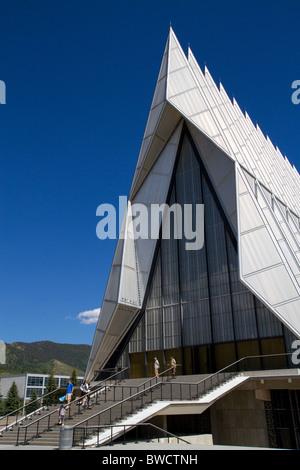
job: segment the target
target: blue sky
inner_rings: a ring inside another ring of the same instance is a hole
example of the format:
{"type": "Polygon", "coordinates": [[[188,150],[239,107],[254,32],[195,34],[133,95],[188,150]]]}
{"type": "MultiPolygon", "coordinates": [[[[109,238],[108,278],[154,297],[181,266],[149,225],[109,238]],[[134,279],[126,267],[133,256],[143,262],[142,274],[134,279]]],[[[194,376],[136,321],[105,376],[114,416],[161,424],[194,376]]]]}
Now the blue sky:
{"type": "Polygon", "coordinates": [[[78,314],[101,306],[116,242],[112,240],[100,241],[96,235],[96,208],[103,203],[117,204],[119,195],[128,195],[168,33],[170,22],[185,52],[189,44],[200,66],[206,64],[216,82],[221,80],[230,97],[234,96],[240,105],[300,171],[299,142],[300,105],[292,104],[292,82],[300,79],[299,19],[300,5],[299,0],[205,1],[121,1],[107,2],[92,0],[0,0],[0,79],[6,83],[6,104],[0,106],[0,338],[6,342],[49,340],[59,342],[92,344],[95,324],[81,324],[78,314]]]}

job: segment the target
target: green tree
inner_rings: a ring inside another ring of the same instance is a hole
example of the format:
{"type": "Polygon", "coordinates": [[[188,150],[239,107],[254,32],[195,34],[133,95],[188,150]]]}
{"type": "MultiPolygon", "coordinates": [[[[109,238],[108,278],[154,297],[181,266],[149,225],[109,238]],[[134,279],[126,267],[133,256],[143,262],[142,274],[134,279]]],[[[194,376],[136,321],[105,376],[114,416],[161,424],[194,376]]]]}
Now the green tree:
{"type": "Polygon", "coordinates": [[[36,389],[34,389],[30,400],[26,406],[25,411],[26,409],[26,414],[30,414],[41,406],[40,401],[36,401],[38,397],[36,389]]]}
{"type": "Polygon", "coordinates": [[[74,387],[78,387],[79,385],[79,383],[76,370],[74,367],[72,374],[70,378],[71,378],[71,381],[74,387]]]}
{"type": "Polygon", "coordinates": [[[2,400],[2,395],[0,395],[0,416],[4,416],[6,414],[5,411],[5,403],[3,399],[2,400]]]}
{"type": "Polygon", "coordinates": [[[10,413],[21,407],[22,405],[21,398],[20,400],[18,389],[16,384],[14,380],[13,383],[8,392],[7,397],[5,401],[5,410],[6,414],[10,413]]]}
{"type": "Polygon", "coordinates": [[[54,376],[54,372],[52,371],[49,376],[47,386],[45,390],[45,394],[50,394],[49,396],[45,397],[43,402],[45,405],[49,405],[53,404],[57,402],[57,394],[53,393],[57,388],[57,386],[56,381],[54,376]]]}

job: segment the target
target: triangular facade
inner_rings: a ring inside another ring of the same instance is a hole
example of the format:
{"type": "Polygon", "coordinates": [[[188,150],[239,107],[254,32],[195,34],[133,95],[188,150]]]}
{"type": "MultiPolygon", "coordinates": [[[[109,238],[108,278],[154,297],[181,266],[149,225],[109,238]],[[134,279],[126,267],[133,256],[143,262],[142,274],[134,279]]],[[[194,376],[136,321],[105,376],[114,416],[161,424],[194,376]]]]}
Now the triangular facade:
{"type": "MultiPolygon", "coordinates": [[[[172,237],[168,240],[125,237],[120,236],[111,270],[93,343],[86,374],[89,380],[97,375],[96,371],[108,366],[115,366],[125,350],[132,370],[141,375],[144,366],[151,363],[154,352],[163,362],[171,351],[175,351],[187,372],[214,370],[225,362],[252,353],[257,354],[274,349],[278,352],[286,352],[289,332],[300,337],[300,177],[297,171],[252,121],[242,113],[236,101],[230,101],[222,85],[216,86],[207,68],[202,72],[191,51],[185,55],[172,29],[169,34],[129,196],[130,204],[141,204],[148,207],[154,204],[204,204],[204,247],[197,251],[186,251],[184,241],[172,237]]],[[[122,235],[132,228],[132,215],[129,210],[124,219],[122,235]]]]}

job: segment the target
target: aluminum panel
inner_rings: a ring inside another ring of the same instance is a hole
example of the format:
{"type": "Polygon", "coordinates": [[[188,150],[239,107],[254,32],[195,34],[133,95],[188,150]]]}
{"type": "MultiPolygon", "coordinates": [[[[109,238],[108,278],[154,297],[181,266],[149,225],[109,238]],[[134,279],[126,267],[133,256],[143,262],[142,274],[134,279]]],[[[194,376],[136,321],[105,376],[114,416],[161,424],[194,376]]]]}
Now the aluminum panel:
{"type": "Polygon", "coordinates": [[[278,316],[287,326],[287,327],[293,331],[295,335],[299,337],[299,325],[300,299],[295,300],[287,303],[276,307],[276,310],[278,314],[278,316]]]}
{"type": "Polygon", "coordinates": [[[198,131],[191,123],[188,127],[199,152],[203,159],[203,162],[210,176],[210,178],[219,197],[220,202],[231,223],[233,231],[237,234],[236,205],[236,191],[235,168],[235,162],[226,154],[220,149],[215,146],[214,143],[203,134],[198,131]]]}
{"type": "Polygon", "coordinates": [[[270,305],[274,307],[278,304],[299,298],[299,294],[288,273],[284,265],[276,266],[262,272],[256,273],[244,279],[251,288],[255,291],[257,295],[270,305]]]}
{"type": "Polygon", "coordinates": [[[194,73],[201,88],[207,87],[207,83],[203,73],[193,54],[193,53],[189,47],[188,49],[188,61],[194,73]]]}
{"type": "MultiPolygon", "coordinates": [[[[169,187],[178,147],[182,126],[179,125],[157,161],[145,179],[141,188],[131,203],[140,203],[145,205],[152,204],[161,204],[166,202],[169,187]]],[[[139,270],[139,287],[141,299],[143,299],[147,283],[156,244],[156,240],[146,239],[142,239],[138,238],[135,242],[136,251],[139,270]]]]}
{"type": "Polygon", "coordinates": [[[173,105],[175,105],[179,109],[183,111],[187,116],[191,116],[195,114],[199,113],[199,111],[207,110],[207,106],[204,100],[200,94],[197,88],[188,91],[183,94],[180,94],[176,96],[173,96],[171,100],[173,105]]]}
{"type": "Polygon", "coordinates": [[[189,90],[196,88],[197,84],[191,72],[187,66],[174,72],[168,75],[168,82],[167,99],[172,102],[172,97],[180,93],[183,93],[189,90]]]}
{"type": "Polygon", "coordinates": [[[200,68],[193,57],[192,53],[190,53],[189,60],[194,73],[196,78],[198,82],[198,85],[207,104],[212,116],[215,123],[218,123],[219,134],[213,136],[215,142],[223,148],[227,149],[232,157],[234,154],[234,150],[232,146],[231,147],[232,140],[228,139],[228,134],[231,138],[231,130],[228,129],[230,126],[226,120],[223,111],[225,110],[220,93],[216,86],[210,77],[209,72],[206,67],[206,75],[204,76],[200,68]]]}
{"type": "Polygon", "coordinates": [[[245,193],[247,194],[242,194],[239,198],[239,202],[240,224],[240,233],[246,232],[264,226],[264,222],[261,216],[257,210],[255,206],[254,202],[250,193],[245,193]]]}
{"type": "Polygon", "coordinates": [[[174,130],[180,123],[182,117],[175,109],[175,108],[168,103],[166,103],[162,113],[160,116],[160,120],[155,130],[155,133],[148,144],[147,152],[144,157],[143,164],[136,169],[130,192],[130,199],[132,200],[137,193],[150,170],[156,161],[174,132],[174,130]]]}
{"type": "Polygon", "coordinates": [[[277,316],[294,332],[300,335],[300,321],[294,311],[286,309],[285,316],[278,310],[277,306],[299,299],[300,295],[299,285],[295,276],[299,274],[299,265],[295,256],[282,235],[281,226],[269,206],[268,201],[272,202],[257,185],[258,199],[255,199],[254,195],[248,184],[244,175],[238,170],[239,193],[239,221],[240,233],[239,238],[240,272],[242,282],[277,316]],[[263,222],[264,226],[257,225],[255,230],[255,225],[263,222]],[[248,210],[248,216],[242,214],[248,210]],[[243,233],[242,227],[248,230],[243,233]],[[246,200],[247,204],[242,205],[246,200]],[[248,193],[244,191],[248,188],[248,193]],[[242,220],[246,220],[246,225],[242,220]]]}
{"type": "Polygon", "coordinates": [[[171,52],[169,56],[169,67],[168,72],[171,73],[186,66],[186,59],[183,53],[182,52],[181,47],[176,47],[171,48],[171,52]]]}
{"type": "MultiPolygon", "coordinates": [[[[211,112],[207,110],[191,117],[191,119],[195,124],[206,132],[207,135],[213,138],[216,136],[220,135],[220,132],[213,118],[212,117],[211,112]]],[[[226,146],[223,140],[223,145],[222,145],[226,150],[226,146]]]]}
{"type": "Polygon", "coordinates": [[[285,259],[295,277],[300,275],[300,268],[299,263],[296,257],[292,251],[291,250],[286,240],[281,240],[278,242],[285,259]]]}
{"type": "Polygon", "coordinates": [[[277,240],[280,240],[282,237],[282,233],[274,217],[274,214],[270,208],[267,207],[263,209],[264,215],[269,226],[272,231],[273,234],[277,240]]]}
{"type": "Polygon", "coordinates": [[[132,220],[132,215],[131,206],[129,205],[125,215],[126,223],[126,237],[124,241],[124,245],[121,274],[120,274],[119,303],[124,303],[133,305],[140,308],[139,288],[138,283],[138,274],[137,269],[135,248],[134,233],[134,228],[132,220]]]}
{"type": "Polygon", "coordinates": [[[160,104],[151,109],[150,115],[149,116],[146,130],[144,138],[147,139],[148,136],[152,136],[155,130],[161,114],[163,110],[164,106],[164,103],[160,103],[160,104]]]}
{"type": "Polygon", "coordinates": [[[273,243],[271,236],[270,236],[266,227],[263,227],[258,230],[255,230],[241,236],[241,242],[242,248],[241,252],[242,270],[242,274],[244,277],[252,273],[269,267],[277,264],[281,264],[282,260],[276,248],[273,243]]]}

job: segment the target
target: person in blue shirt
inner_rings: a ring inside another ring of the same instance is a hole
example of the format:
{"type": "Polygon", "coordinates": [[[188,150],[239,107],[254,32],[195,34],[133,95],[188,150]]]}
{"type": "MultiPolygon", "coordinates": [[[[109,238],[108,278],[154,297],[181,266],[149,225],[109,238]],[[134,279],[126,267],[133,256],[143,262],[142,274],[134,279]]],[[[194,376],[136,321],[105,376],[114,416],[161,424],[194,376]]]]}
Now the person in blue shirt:
{"type": "Polygon", "coordinates": [[[72,397],[73,389],[74,388],[72,383],[71,380],[72,379],[69,379],[67,385],[66,400],[68,405],[70,402],[72,397]]]}

